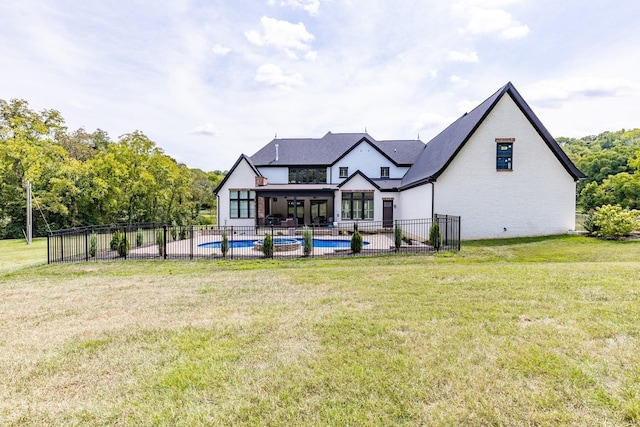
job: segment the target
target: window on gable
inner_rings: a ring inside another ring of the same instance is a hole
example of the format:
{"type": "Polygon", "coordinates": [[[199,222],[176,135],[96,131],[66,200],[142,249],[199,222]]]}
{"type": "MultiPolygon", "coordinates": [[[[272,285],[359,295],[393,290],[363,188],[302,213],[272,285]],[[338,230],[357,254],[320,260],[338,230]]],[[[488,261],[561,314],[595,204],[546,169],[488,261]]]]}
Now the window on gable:
{"type": "Polygon", "coordinates": [[[255,214],[255,191],[247,190],[231,190],[229,198],[230,202],[230,218],[254,218],[255,214]]]}
{"type": "Polygon", "coordinates": [[[513,143],[497,143],[496,169],[500,171],[508,171],[512,170],[513,143]]]}
{"type": "Polygon", "coordinates": [[[339,177],[342,178],[348,178],[348,167],[340,167],[339,170],[339,177]]]}
{"type": "Polygon", "coordinates": [[[389,178],[390,172],[390,168],[388,167],[381,167],[380,170],[380,177],[383,178],[389,178]]]}

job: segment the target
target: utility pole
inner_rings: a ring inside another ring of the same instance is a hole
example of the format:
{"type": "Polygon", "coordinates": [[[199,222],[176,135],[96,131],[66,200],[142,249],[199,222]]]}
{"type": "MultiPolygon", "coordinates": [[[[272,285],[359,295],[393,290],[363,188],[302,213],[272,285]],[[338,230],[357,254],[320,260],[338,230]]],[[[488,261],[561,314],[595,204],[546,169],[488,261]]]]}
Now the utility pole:
{"type": "Polygon", "coordinates": [[[27,200],[26,207],[27,205],[26,220],[26,226],[27,228],[26,233],[27,245],[31,244],[32,240],[32,226],[33,222],[32,217],[32,190],[31,183],[27,182],[26,186],[27,192],[27,200]]]}

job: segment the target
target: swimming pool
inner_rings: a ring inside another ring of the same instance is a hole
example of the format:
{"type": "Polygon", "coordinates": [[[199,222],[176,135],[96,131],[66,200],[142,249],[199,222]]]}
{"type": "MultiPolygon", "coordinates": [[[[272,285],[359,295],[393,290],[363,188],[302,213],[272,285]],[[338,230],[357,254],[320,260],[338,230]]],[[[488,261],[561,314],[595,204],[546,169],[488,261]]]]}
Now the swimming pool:
{"type": "MultiPolygon", "coordinates": [[[[316,248],[330,248],[335,249],[346,248],[350,248],[350,240],[346,239],[313,239],[313,246],[316,248]]],[[[229,248],[237,249],[246,248],[253,248],[255,243],[260,241],[256,239],[248,240],[229,240],[229,248]]],[[[214,241],[201,244],[197,247],[212,249],[221,249],[221,241],[214,241]]],[[[280,240],[290,242],[296,241],[300,242],[301,246],[304,246],[304,240],[301,238],[288,238],[284,239],[274,238],[274,244],[277,245],[280,240]]],[[[369,245],[369,242],[363,242],[363,246],[369,245]]]]}

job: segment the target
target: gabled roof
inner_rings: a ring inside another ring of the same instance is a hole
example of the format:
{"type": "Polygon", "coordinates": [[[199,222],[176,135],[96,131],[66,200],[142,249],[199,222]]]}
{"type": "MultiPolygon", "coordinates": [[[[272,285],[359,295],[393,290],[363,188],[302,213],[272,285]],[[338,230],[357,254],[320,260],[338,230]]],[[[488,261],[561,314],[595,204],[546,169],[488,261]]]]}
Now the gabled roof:
{"type": "Polygon", "coordinates": [[[436,180],[443,172],[504,95],[509,95],[570,175],[576,180],[586,177],[570,160],[515,88],[511,81],[470,112],[466,113],[429,142],[408,172],[403,176],[402,188],[407,188],[436,180]]]}
{"type": "Polygon", "coordinates": [[[342,182],[343,183],[338,184],[337,189],[342,187],[355,177],[359,176],[366,180],[370,184],[377,189],[381,191],[397,191],[401,184],[402,180],[400,179],[381,178],[377,179],[372,179],[367,176],[359,170],[357,170],[342,182]]]}
{"type": "Polygon", "coordinates": [[[228,179],[233,173],[238,166],[243,160],[247,162],[257,177],[262,175],[257,169],[252,162],[250,158],[243,154],[238,158],[238,159],[233,166],[225,176],[218,186],[216,188],[213,193],[218,195],[218,192],[225,184],[228,179]]]}
{"type": "Polygon", "coordinates": [[[418,140],[378,141],[366,133],[335,133],[329,132],[321,138],[283,139],[274,139],[253,155],[251,159],[256,167],[273,166],[326,166],[334,164],[362,142],[367,142],[397,166],[411,166],[424,147],[424,143],[418,140]],[[278,154],[276,159],[276,144],[278,154]]]}

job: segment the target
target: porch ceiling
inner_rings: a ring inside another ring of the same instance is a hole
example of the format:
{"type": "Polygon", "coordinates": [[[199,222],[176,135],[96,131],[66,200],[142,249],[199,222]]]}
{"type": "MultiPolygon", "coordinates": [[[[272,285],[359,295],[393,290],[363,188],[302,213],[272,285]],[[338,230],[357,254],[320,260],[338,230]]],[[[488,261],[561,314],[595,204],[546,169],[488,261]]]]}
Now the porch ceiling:
{"type": "Polygon", "coordinates": [[[317,196],[332,197],[335,192],[338,191],[337,185],[317,184],[313,185],[305,184],[269,184],[269,185],[258,187],[255,190],[258,197],[275,197],[294,196],[304,197],[317,196]]]}

